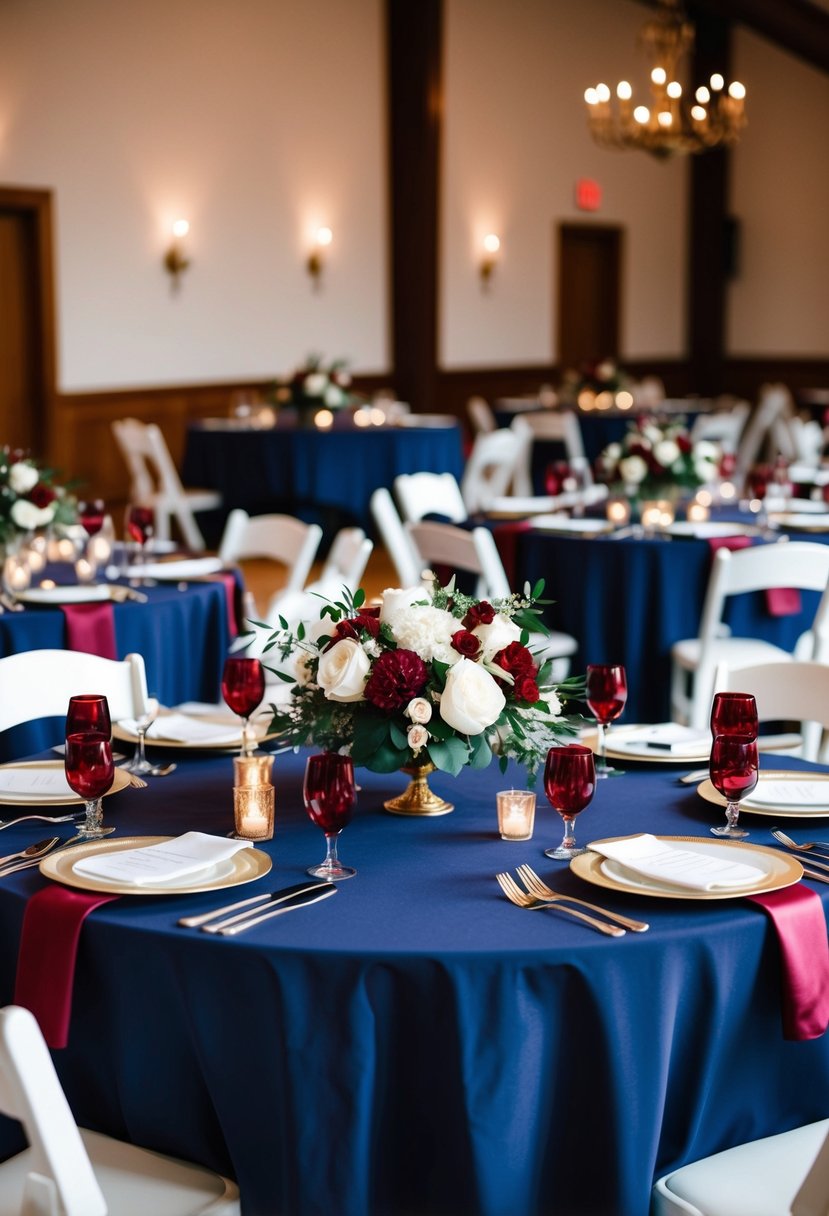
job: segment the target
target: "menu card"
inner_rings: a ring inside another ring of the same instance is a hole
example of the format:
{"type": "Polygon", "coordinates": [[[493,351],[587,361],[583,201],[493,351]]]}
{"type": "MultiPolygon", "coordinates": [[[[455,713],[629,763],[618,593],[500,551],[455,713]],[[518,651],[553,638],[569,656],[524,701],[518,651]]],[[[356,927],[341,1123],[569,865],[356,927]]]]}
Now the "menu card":
{"type": "MultiPolygon", "coordinates": [[[[205,721],[180,713],[173,712],[162,715],[152,723],[146,733],[147,740],[157,739],[192,744],[223,744],[234,745],[240,743],[242,726],[241,719],[235,729],[225,724],[205,721]]],[[[137,734],[137,723],[131,719],[122,719],[119,725],[130,734],[137,734]]]]}
{"type": "Polygon", "coordinates": [[[80,859],[73,865],[73,871],[81,876],[142,886],[175,880],[208,870],[221,862],[229,859],[241,849],[253,847],[250,841],[236,841],[199,832],[188,832],[181,836],[158,844],[102,854],[80,859]]]}
{"type": "Polygon", "coordinates": [[[772,807],[781,806],[826,807],[829,803],[829,782],[825,781],[804,779],[766,779],[762,778],[753,792],[742,800],[744,805],[768,806],[772,807]]]}
{"type": "Polygon", "coordinates": [[[697,729],[674,723],[662,723],[629,730],[614,737],[612,746],[617,750],[648,748],[657,753],[699,755],[707,753],[710,748],[711,737],[709,731],[697,729]]]}
{"type": "Polygon", "coordinates": [[[594,842],[588,846],[590,850],[619,863],[635,873],[660,882],[699,891],[733,890],[752,887],[766,877],[766,872],[758,866],[726,858],[721,852],[696,850],[692,847],[662,840],[650,834],[643,834],[611,842],[594,842]]]}
{"type": "Polygon", "coordinates": [[[0,769],[0,794],[28,796],[40,795],[51,797],[75,797],[67,782],[63,765],[52,767],[18,767],[8,766],[0,769]]]}

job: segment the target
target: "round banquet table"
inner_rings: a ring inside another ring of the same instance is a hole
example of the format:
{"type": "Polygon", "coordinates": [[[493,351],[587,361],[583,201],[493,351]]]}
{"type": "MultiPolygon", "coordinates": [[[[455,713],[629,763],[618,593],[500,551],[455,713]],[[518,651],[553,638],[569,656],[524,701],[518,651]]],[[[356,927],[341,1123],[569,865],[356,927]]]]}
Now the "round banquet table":
{"type": "MultiPolygon", "coordinates": [[[[627,668],[628,692],[624,722],[658,722],[670,719],[671,646],[676,640],[697,636],[712,560],[711,546],[703,539],[618,539],[603,535],[581,537],[533,529],[512,534],[508,542],[514,566],[514,586],[545,579],[544,598],[554,602],[544,610],[549,626],[575,636],[579,647],[571,662],[574,673],[591,663],[621,663],[627,668]]],[[[725,619],[735,636],[759,637],[791,651],[799,636],[809,628],[818,606],[818,592],[800,592],[800,611],[784,616],[772,616],[762,592],[733,597],[727,603],[725,619]]],[[[822,538],[810,534],[791,538],[813,542],[822,538]]]]}
{"type": "MultiPolygon", "coordinates": [[[[129,601],[113,605],[117,657],[122,658],[131,653],[140,653],[144,657],[149,692],[167,706],[190,700],[213,702],[219,700],[222,667],[231,639],[227,588],[221,582],[193,580],[182,584],[160,583],[139,589],[147,596],[148,603],[129,601]]],[[[66,622],[60,606],[29,606],[22,612],[0,614],[0,657],[33,649],[63,649],[66,645],[66,622]]],[[[43,719],[0,734],[0,761],[20,757],[63,740],[63,720],[43,719]]]]}
{"type": "MultiPolygon", "coordinates": [[[[430,778],[437,792],[456,801],[455,813],[427,821],[392,817],[380,810],[383,799],[402,790],[402,776],[360,773],[359,811],[341,839],[341,855],[359,871],[333,898],[226,940],[176,926],[177,919],[296,882],[323,853],[323,836],[306,818],[299,799],[303,756],[276,758],[277,830],[264,847],[273,859],[273,872],[246,888],[190,896],[123,897],[98,908],[84,922],[78,958],[69,1046],[54,1053],[59,1073],[80,1124],[214,1167],[237,1178],[247,1216],[646,1216],[653,1177],[699,1156],[829,1115],[829,1036],[793,1043],[782,1039],[777,941],[763,911],[743,899],[704,901],[648,898],[593,887],[541,854],[563,828],[541,798],[533,841],[503,843],[496,833],[495,791],[524,776],[490,770],[430,778]],[[650,922],[650,932],[611,939],[554,910],[527,914],[501,896],[493,875],[527,861],[557,887],[650,922]]],[[[105,819],[124,834],[226,833],[232,824],[231,757],[182,755],[177,773],[141,791],[126,790],[105,801],[105,819]]],[[[582,840],[641,831],[706,836],[723,812],[676,782],[677,768],[655,764],[603,783],[577,825],[582,840]]],[[[18,940],[26,900],[47,882],[36,870],[0,882],[0,1001],[11,1001],[18,940]]],[[[750,841],[768,845],[770,819],[752,816],[750,841]]],[[[32,838],[23,826],[4,833],[10,852],[32,838]]],[[[0,1121],[3,1153],[12,1152],[13,1126],[0,1121]]],[[[825,910],[829,886],[816,886],[825,910]]]]}
{"type": "Polygon", "coordinates": [[[273,429],[248,429],[212,420],[188,428],[183,470],[185,484],[207,487],[221,492],[224,516],[233,508],[244,508],[250,515],[278,511],[318,517],[330,528],[355,523],[370,533],[373,529],[370,507],[371,494],[379,487],[390,487],[396,475],[424,471],[453,473],[459,480],[463,471],[462,433],[459,425],[435,427],[393,426],[358,428],[343,417],[330,431],[298,428],[281,422],[273,429]]]}

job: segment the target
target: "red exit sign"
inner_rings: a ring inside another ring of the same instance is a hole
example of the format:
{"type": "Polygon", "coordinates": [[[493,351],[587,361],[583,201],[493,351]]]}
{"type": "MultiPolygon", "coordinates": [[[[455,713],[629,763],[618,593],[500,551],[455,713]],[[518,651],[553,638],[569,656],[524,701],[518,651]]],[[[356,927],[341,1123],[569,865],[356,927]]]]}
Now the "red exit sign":
{"type": "Polygon", "coordinates": [[[576,206],[582,211],[596,211],[600,208],[602,192],[601,188],[597,182],[591,179],[579,179],[576,184],[576,206]]]}

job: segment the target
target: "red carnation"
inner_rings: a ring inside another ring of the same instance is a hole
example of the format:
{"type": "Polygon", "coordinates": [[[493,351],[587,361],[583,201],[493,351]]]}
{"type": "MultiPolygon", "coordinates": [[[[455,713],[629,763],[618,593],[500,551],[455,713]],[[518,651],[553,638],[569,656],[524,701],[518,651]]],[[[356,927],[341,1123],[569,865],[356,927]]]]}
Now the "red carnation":
{"type": "Polygon", "coordinates": [[[414,652],[403,648],[393,651],[386,651],[377,658],[364,690],[366,701],[387,712],[402,708],[422,692],[428,677],[427,664],[414,652]]]}
{"type": "Polygon", "coordinates": [[[486,600],[481,602],[469,608],[462,622],[463,626],[470,631],[480,625],[486,625],[492,623],[496,615],[493,607],[486,600]]]}
{"type": "Polygon", "coordinates": [[[55,491],[50,487],[39,481],[33,488],[28,495],[30,501],[37,507],[42,509],[50,505],[56,497],[55,491]]]}
{"type": "Polygon", "coordinates": [[[479,638],[473,633],[467,630],[460,630],[452,635],[452,647],[463,656],[474,660],[478,657],[481,647],[479,638]]]}

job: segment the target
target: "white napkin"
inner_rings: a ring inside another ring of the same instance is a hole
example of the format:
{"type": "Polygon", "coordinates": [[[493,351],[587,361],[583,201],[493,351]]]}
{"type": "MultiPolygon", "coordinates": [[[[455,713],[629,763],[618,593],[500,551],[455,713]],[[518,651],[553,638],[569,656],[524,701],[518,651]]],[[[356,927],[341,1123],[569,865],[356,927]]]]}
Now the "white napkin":
{"type": "Polygon", "coordinates": [[[595,842],[588,846],[590,850],[619,863],[631,871],[657,881],[697,891],[729,890],[752,886],[765,877],[765,871],[753,865],[727,859],[723,856],[695,850],[691,847],[660,840],[651,834],[643,834],[613,842],[595,842]]]}
{"type": "Polygon", "coordinates": [[[754,791],[741,800],[743,805],[825,807],[829,804],[829,782],[813,780],[785,780],[765,779],[761,778],[754,791]]]}
{"type": "Polygon", "coordinates": [[[198,832],[188,832],[182,836],[160,844],[94,856],[74,862],[73,871],[81,876],[140,885],[147,885],[174,880],[208,870],[231,857],[241,849],[251,847],[251,842],[231,840],[198,832]]]}
{"type": "Polygon", "coordinates": [[[157,580],[177,581],[187,579],[193,579],[221,571],[225,566],[219,557],[205,557],[204,558],[186,559],[174,561],[155,562],[131,565],[129,570],[130,576],[153,578],[157,580]]]}
{"type": "Polygon", "coordinates": [[[612,740],[612,747],[617,751],[625,750],[628,746],[653,750],[654,754],[693,755],[697,756],[708,752],[710,748],[710,735],[708,731],[692,728],[674,723],[663,723],[635,728],[616,735],[612,740]]]}
{"type": "MultiPolygon", "coordinates": [[[[161,716],[151,724],[146,734],[148,740],[158,739],[173,742],[200,744],[225,744],[232,745],[241,742],[242,723],[240,719],[235,729],[231,729],[226,725],[209,722],[178,713],[172,712],[161,716]]],[[[137,734],[137,725],[134,719],[124,719],[118,724],[130,734],[137,734]]]]}
{"type": "Polygon", "coordinates": [[[74,797],[73,792],[67,782],[63,765],[48,768],[6,767],[0,770],[0,793],[21,796],[43,795],[51,797],[61,796],[74,797]]]}

